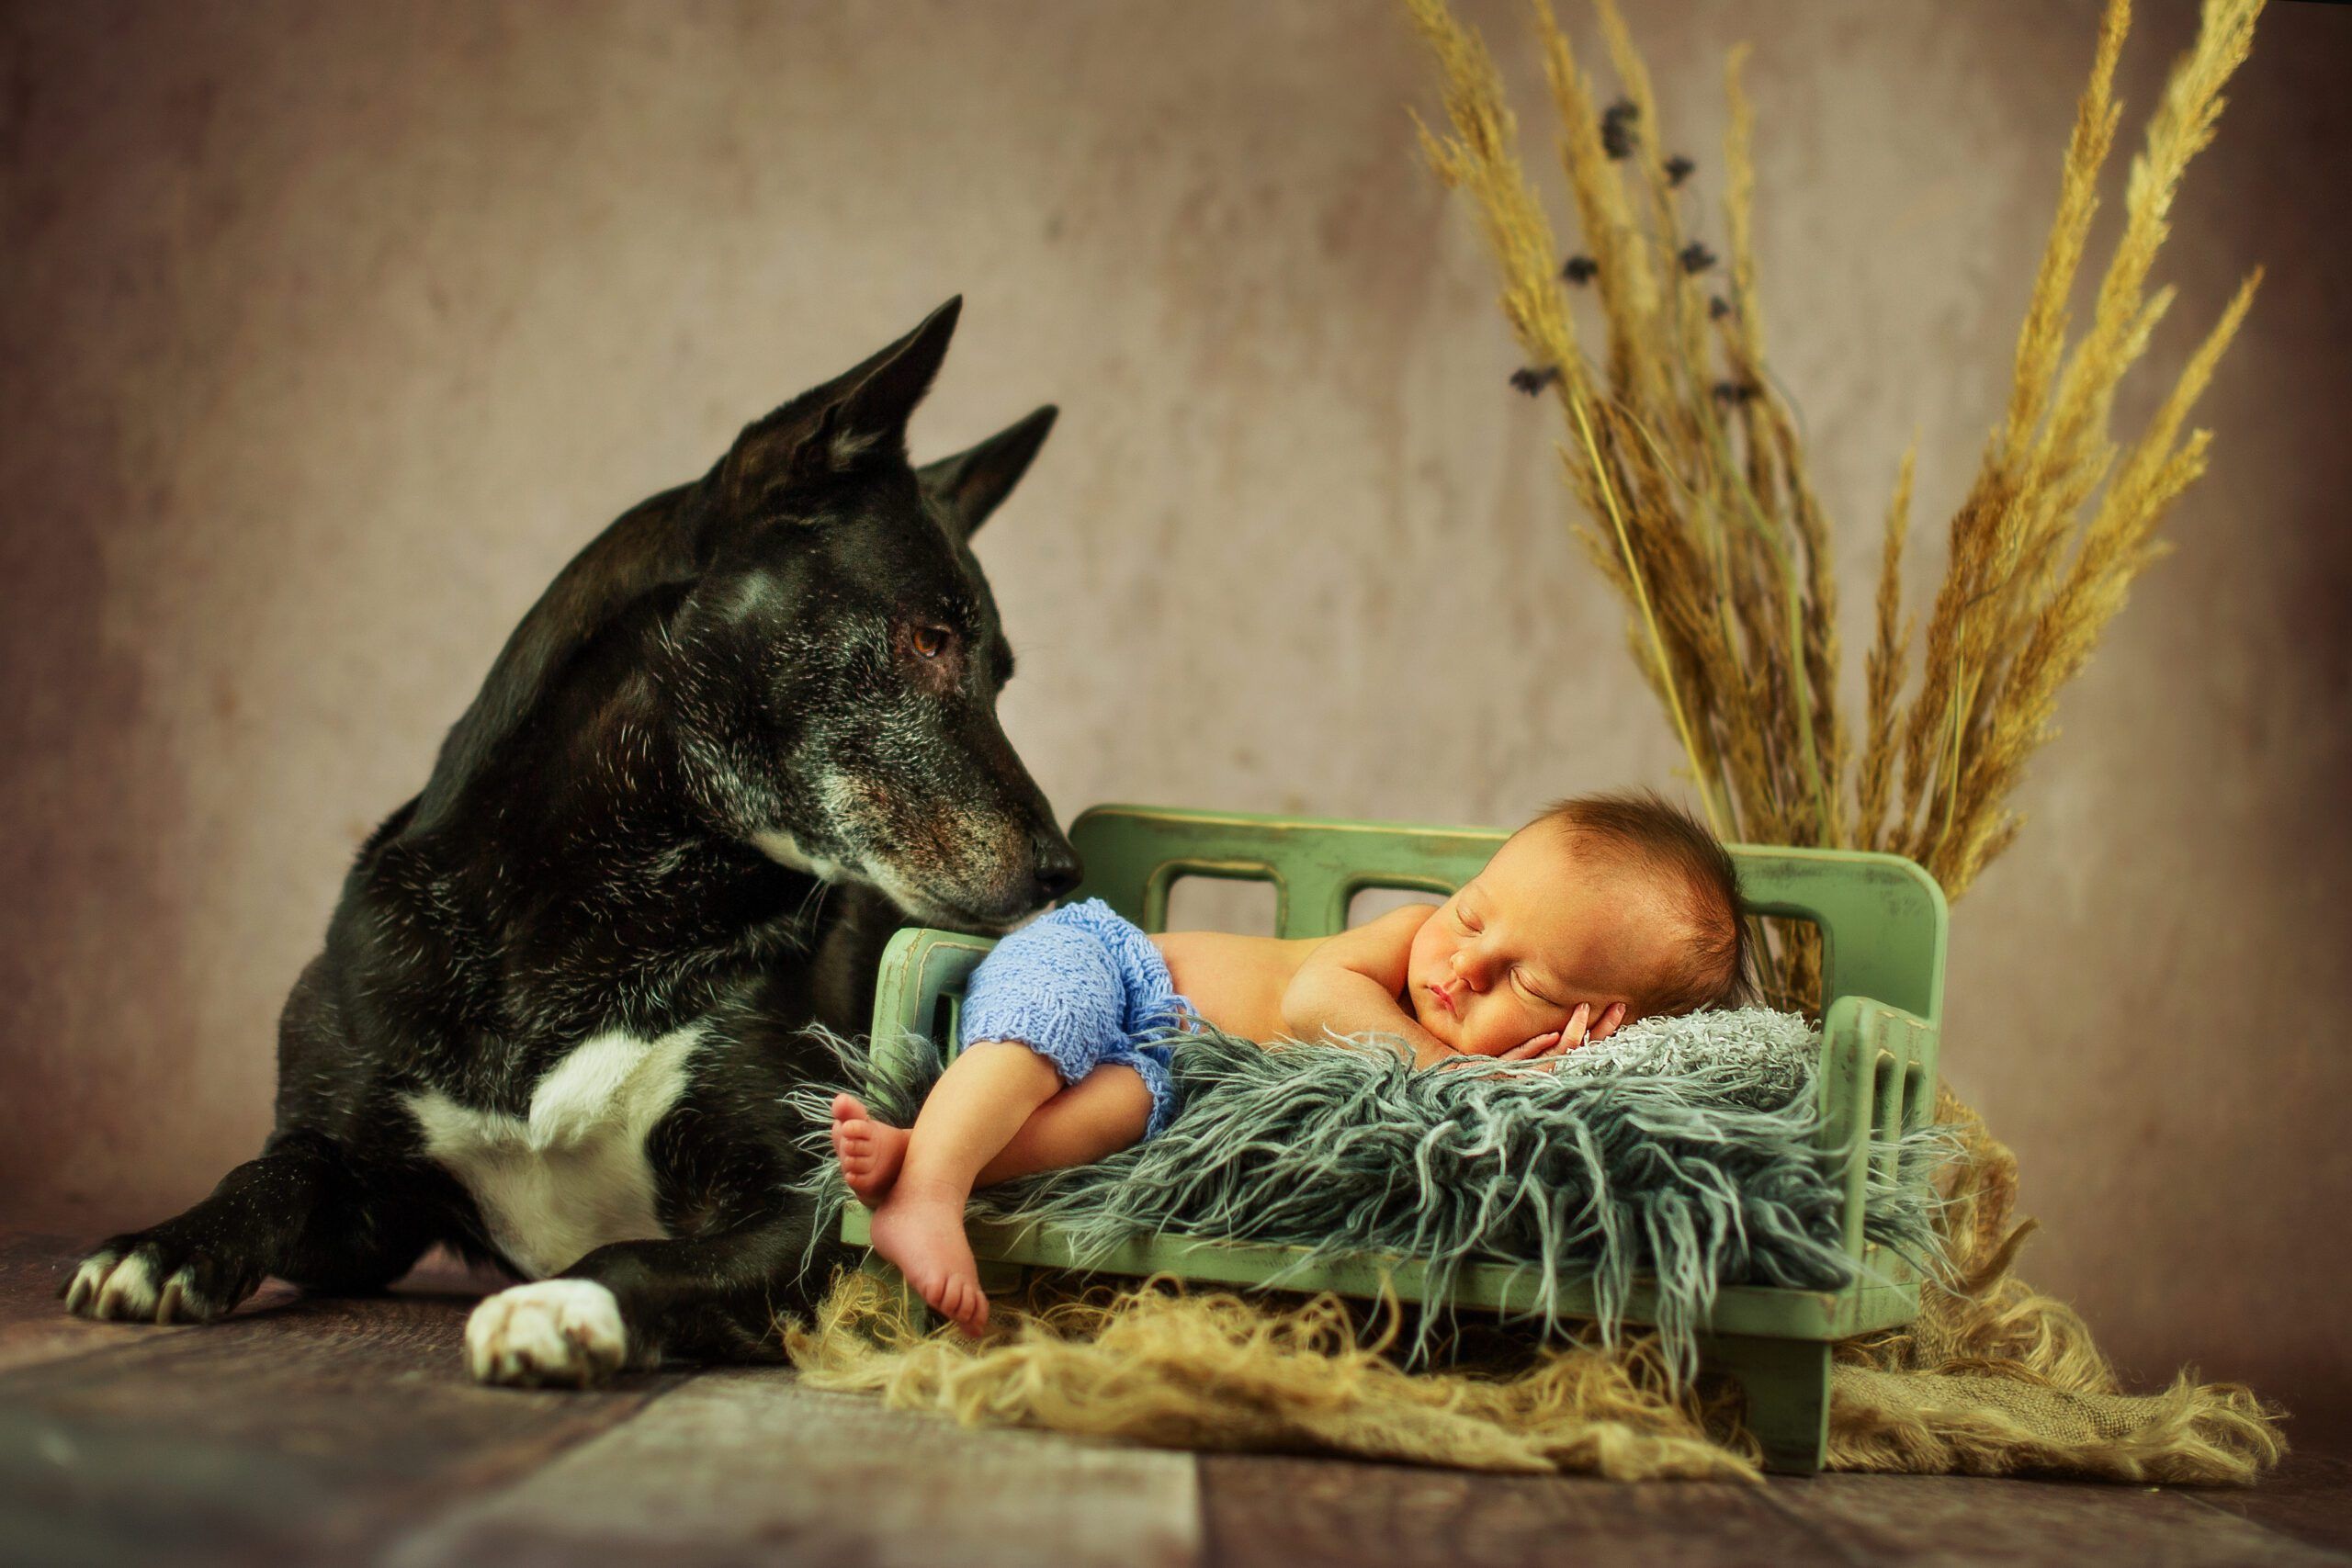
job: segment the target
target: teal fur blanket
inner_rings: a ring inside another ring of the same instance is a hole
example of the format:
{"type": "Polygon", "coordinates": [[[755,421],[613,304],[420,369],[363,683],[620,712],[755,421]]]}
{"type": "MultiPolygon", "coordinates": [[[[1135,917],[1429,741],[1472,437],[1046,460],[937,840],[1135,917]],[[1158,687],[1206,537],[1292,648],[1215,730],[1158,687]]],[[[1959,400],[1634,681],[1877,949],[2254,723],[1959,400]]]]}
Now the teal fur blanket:
{"type": "MultiPolygon", "coordinates": [[[[1692,1365],[1692,1332],[1726,1283],[1836,1289],[1855,1278],[1857,1265],[1841,1251],[1830,1157],[1815,1148],[1818,1033],[1795,1015],[1755,1008],[1643,1021],[1548,1064],[1414,1068],[1398,1042],[1365,1036],[1343,1043],[1261,1045],[1213,1032],[1175,1037],[1174,1072],[1182,1110],[1163,1135],[1090,1166],[1042,1174],[975,1192],[967,1213],[973,1219],[1055,1224],[1084,1253],[1144,1234],[1168,1233],[1302,1247],[1298,1273],[1350,1254],[1402,1254],[1425,1263],[1434,1301],[1465,1264],[1499,1262],[1537,1271],[1546,1328],[1562,1326],[1552,1283],[1590,1280],[1604,1336],[1615,1336],[1635,1276],[1656,1277],[1661,1331],[1679,1368],[1692,1365]]],[[[1905,1137],[1893,1182],[1875,1182],[1866,1200],[1866,1235],[1930,1273],[1935,1269],[1930,1177],[1946,1143],[1932,1127],[1905,1137]]],[[[916,1081],[878,1079],[861,1043],[834,1038],[846,1083],[881,1121],[906,1126],[940,1068],[935,1050],[919,1047],[916,1081]]],[[[825,1141],[832,1085],[796,1092],[818,1163],[806,1190],[819,1203],[820,1235],[835,1235],[846,1193],[825,1141]]],[[[1425,1355],[1437,1314],[1424,1314],[1413,1354],[1425,1355]]]]}

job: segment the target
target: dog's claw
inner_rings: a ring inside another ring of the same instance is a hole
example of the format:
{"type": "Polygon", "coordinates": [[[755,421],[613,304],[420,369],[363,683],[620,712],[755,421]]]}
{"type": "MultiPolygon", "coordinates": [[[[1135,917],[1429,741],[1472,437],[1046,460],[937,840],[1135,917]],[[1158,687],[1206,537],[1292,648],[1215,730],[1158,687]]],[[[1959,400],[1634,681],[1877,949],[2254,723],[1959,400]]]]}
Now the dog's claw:
{"type": "Polygon", "coordinates": [[[138,1320],[152,1317],[158,1298],[152,1263],[145,1253],[134,1250],[111,1268],[97,1293],[93,1314],[98,1317],[119,1320],[138,1320]]]}
{"type": "Polygon", "coordinates": [[[74,1315],[88,1315],[107,1278],[119,1260],[120,1255],[111,1251],[100,1251],[85,1259],[62,1289],[66,1311],[74,1315]]]}

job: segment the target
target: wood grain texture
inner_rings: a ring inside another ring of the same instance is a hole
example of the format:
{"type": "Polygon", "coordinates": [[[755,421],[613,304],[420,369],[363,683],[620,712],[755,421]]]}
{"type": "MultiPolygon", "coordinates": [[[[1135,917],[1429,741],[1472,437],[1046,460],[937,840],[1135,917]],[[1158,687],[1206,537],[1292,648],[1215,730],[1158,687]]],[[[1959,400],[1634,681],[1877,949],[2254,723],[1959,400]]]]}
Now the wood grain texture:
{"type": "Polygon", "coordinates": [[[1290,1568],[1379,1562],[1410,1568],[1510,1568],[1548,1562],[1596,1568],[1839,1561],[1827,1532],[1770,1506],[1762,1488],[1727,1483],[1676,1483],[1625,1484],[1577,1476],[1509,1477],[1317,1458],[1204,1456],[1204,1510],[1212,1562],[1219,1568],[1290,1568]]]}
{"type": "MultiPolygon", "coordinates": [[[[447,1501],[526,1474],[552,1454],[630,1416],[677,1380],[650,1376],[597,1394],[483,1389],[467,1377],[458,1344],[469,1295],[410,1289],[379,1299],[284,1302],[205,1327],[169,1329],[89,1324],[110,1340],[82,1354],[17,1366],[0,1380],[0,1555],[26,1562],[170,1560],[230,1562],[340,1557],[447,1501]]],[[[14,1291],[6,1299],[18,1310],[57,1305],[14,1291]]]]}
{"type": "Polygon", "coordinates": [[[1443,1564],[1991,1563],[2352,1564],[2352,1471],[2339,1445],[2315,1443],[2260,1488],[2194,1491],[1937,1477],[1828,1477],[1751,1486],[1485,1475],[1315,1457],[1194,1454],[1128,1448],[1016,1429],[967,1430],[858,1397],[810,1392],[776,1369],[666,1373],[594,1393],[480,1389],[465,1377],[458,1345],[478,1279],[430,1270],[390,1297],[356,1301],[277,1300],[209,1328],[142,1328],[66,1320],[51,1292],[78,1242],[0,1237],[0,1565],[88,1562],[527,1564],[657,1558],[668,1568],[737,1562],[1182,1565],[1443,1564]]]}
{"type": "Polygon", "coordinates": [[[2276,1472],[2253,1488],[2200,1488],[2175,1495],[2309,1543],[2352,1556],[2352,1462],[2340,1451],[2295,1451],[2276,1472]]]}
{"type": "Polygon", "coordinates": [[[1830,1539],[1849,1561],[1951,1568],[1965,1564],[2043,1565],[2055,1568],[2095,1562],[2164,1564],[2170,1568],[2341,1568],[2347,1559],[2199,1504],[2187,1495],[2157,1488],[2096,1483],[1942,1476],[1825,1475],[1770,1484],[1766,1495],[1778,1511],[1830,1539]]]}
{"type": "Polygon", "coordinates": [[[1190,1453],[1125,1448],[1018,1429],[966,1430],[932,1416],[886,1410],[872,1399],[804,1390],[788,1371],[763,1369],[707,1372],[626,1424],[577,1448],[522,1483],[452,1513],[387,1554],[395,1568],[483,1563],[503,1568],[577,1562],[593,1554],[660,1557],[668,1566],[784,1561],[830,1564],[1056,1564],[1057,1568],[1172,1568],[1200,1561],[1196,1461],[1190,1453]]]}
{"type": "MultiPolygon", "coordinates": [[[[110,1350],[139,1341],[143,1336],[186,1332],[182,1329],[143,1329],[119,1324],[94,1322],[66,1314],[59,1292],[90,1246],[88,1241],[49,1235],[0,1235],[0,1372],[51,1360],[110,1350]]],[[[295,1294],[289,1288],[273,1281],[257,1293],[252,1307],[262,1311],[286,1303],[295,1294]]]]}

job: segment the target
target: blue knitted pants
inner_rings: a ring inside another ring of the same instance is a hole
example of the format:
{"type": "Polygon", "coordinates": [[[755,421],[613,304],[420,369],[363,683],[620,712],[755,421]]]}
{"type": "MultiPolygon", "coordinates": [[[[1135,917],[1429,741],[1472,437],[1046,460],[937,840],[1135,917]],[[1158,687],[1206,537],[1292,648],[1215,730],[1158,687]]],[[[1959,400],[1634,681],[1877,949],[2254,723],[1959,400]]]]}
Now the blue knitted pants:
{"type": "Polygon", "coordinates": [[[960,1010],[959,1046],[992,1040],[1020,1041],[1053,1063],[1064,1085],[1074,1085],[1105,1063],[1128,1066],[1140,1074],[1153,1099],[1145,1138],[1160,1134],[1176,1112],[1168,1043],[1145,1043],[1198,1015],[1187,999],[1175,994],[1168,965],[1147,934],[1098,898],[1055,909],[1001,940],[971,975],[960,1010]]]}

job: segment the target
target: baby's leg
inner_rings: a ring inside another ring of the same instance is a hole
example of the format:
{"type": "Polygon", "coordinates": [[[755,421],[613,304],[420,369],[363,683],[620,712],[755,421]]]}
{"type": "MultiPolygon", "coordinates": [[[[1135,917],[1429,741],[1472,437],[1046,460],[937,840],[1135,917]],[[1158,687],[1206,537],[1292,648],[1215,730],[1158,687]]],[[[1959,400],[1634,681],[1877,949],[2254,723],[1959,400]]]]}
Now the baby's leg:
{"type": "Polygon", "coordinates": [[[1016,1041],[975,1041],[959,1053],[930,1092],[910,1132],[899,1178],[872,1217],[874,1249],[897,1266],[927,1303],[973,1334],[987,1322],[988,1307],[963,1224],[963,1208],[980,1168],[1001,1152],[1025,1120],[1061,1087],[1055,1064],[1016,1041]]]}
{"type": "Polygon", "coordinates": [[[1153,1105],[1151,1092],[1135,1067],[1108,1062],[1094,1068],[1085,1078],[1050,1098],[1027,1119],[1002,1149],[978,1172],[974,1185],[986,1187],[1038,1172],[1090,1163],[1136,1144],[1145,1134],[1153,1105]]]}
{"type": "MultiPolygon", "coordinates": [[[[1137,1143],[1146,1132],[1153,1104],[1151,1092],[1136,1068],[1121,1064],[1104,1064],[1076,1085],[1052,1095],[1023,1123],[1004,1148],[976,1173],[974,1187],[987,1187],[1039,1172],[1091,1163],[1137,1143]]],[[[910,1132],[873,1120],[862,1102],[846,1093],[837,1095],[832,1105],[832,1145],[846,1184],[868,1208],[880,1205],[899,1175],[910,1132]]]]}

